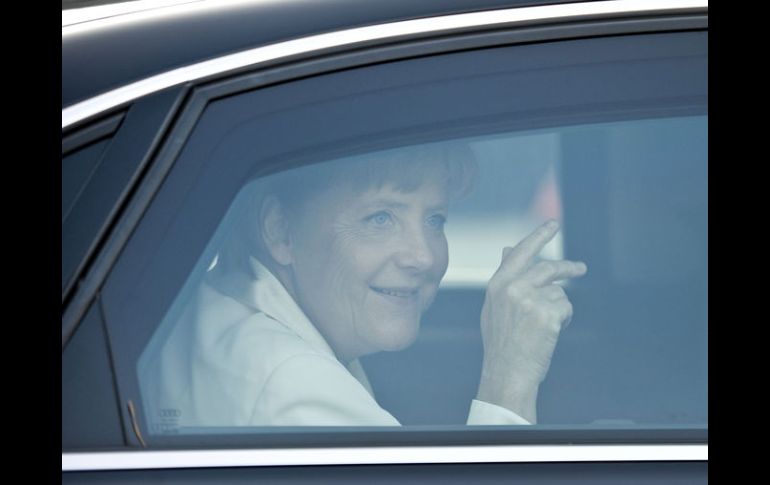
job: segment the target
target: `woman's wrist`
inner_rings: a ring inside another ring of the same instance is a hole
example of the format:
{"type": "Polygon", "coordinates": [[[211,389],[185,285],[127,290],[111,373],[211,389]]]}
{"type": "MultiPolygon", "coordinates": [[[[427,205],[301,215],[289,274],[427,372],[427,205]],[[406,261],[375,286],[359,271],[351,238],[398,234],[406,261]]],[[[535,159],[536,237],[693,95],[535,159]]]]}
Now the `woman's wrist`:
{"type": "Polygon", "coordinates": [[[514,372],[507,372],[505,377],[484,365],[476,399],[509,409],[534,425],[537,421],[537,414],[536,407],[539,388],[539,383],[528,379],[522,378],[514,372]]]}

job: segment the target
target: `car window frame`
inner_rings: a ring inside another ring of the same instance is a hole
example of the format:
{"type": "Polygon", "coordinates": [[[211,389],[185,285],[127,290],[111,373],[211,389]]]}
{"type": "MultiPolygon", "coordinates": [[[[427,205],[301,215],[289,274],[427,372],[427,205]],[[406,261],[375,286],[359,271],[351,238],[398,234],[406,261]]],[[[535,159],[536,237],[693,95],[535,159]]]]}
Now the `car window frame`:
{"type": "Polygon", "coordinates": [[[107,163],[100,162],[84,185],[62,224],[62,304],[64,309],[62,319],[62,350],[75,331],[79,321],[96,296],[99,287],[125,240],[126,233],[120,231],[127,219],[121,217],[129,200],[135,200],[134,193],[145,178],[157,149],[161,146],[170,127],[188,92],[188,86],[177,86],[147,96],[128,107],[122,106],[110,109],[101,120],[91,124],[83,120],[64,131],[62,146],[69,149],[68,154],[105,136],[111,136],[110,142],[100,158],[107,163]]]}

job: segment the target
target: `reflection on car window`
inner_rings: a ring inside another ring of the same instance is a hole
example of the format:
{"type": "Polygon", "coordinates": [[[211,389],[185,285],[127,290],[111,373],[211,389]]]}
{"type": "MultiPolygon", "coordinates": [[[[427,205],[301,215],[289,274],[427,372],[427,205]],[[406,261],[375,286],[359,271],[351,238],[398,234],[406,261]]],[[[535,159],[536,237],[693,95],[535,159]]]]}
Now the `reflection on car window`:
{"type": "Polygon", "coordinates": [[[707,204],[706,115],[693,115],[583,124],[490,133],[374,151],[315,163],[246,182],[238,194],[187,281],[139,359],[138,372],[145,414],[151,434],[203,433],[241,427],[284,426],[394,426],[409,424],[525,425],[550,422],[576,424],[706,424],[706,360],[707,204]],[[569,389],[571,376],[595,373],[596,389],[569,389]],[[650,390],[649,403],[632,403],[639,385],[650,390]]]}

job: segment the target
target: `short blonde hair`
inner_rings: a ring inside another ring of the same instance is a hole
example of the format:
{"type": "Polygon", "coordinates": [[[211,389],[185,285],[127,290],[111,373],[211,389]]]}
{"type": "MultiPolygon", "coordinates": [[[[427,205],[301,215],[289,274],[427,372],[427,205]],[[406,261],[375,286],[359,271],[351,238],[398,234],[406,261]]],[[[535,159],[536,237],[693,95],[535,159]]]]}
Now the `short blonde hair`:
{"type": "Polygon", "coordinates": [[[400,191],[411,192],[420,188],[426,181],[439,182],[445,185],[450,201],[454,201],[468,194],[474,188],[478,173],[478,166],[471,150],[465,143],[450,141],[397,148],[346,157],[308,165],[260,178],[246,185],[239,196],[242,201],[238,221],[220,256],[223,264],[243,265],[249,254],[264,260],[266,252],[261,239],[261,223],[259,219],[262,205],[266,198],[275,196],[289,215],[299,214],[315,195],[343,184],[358,192],[389,185],[400,191]]]}
{"type": "MultiPolygon", "coordinates": [[[[289,170],[265,179],[265,186],[257,198],[273,195],[287,206],[299,206],[314,194],[343,184],[362,192],[372,188],[379,188],[387,184],[393,185],[398,191],[409,192],[417,189],[428,180],[445,184],[450,200],[455,200],[469,193],[475,184],[478,170],[475,158],[467,145],[459,142],[441,142],[386,150],[347,157],[289,170]]],[[[255,199],[256,207],[261,206],[255,199]]]]}

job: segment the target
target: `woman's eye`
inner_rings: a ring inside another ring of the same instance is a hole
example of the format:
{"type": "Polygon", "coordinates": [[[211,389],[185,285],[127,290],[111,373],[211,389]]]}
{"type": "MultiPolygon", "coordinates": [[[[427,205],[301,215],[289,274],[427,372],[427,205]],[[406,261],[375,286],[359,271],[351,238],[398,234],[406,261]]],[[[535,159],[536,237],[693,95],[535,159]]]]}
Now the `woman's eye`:
{"type": "Polygon", "coordinates": [[[438,229],[442,229],[446,222],[446,217],[440,214],[436,214],[428,218],[428,226],[438,229]]]}
{"type": "Polygon", "coordinates": [[[392,221],[392,217],[389,213],[382,211],[370,215],[365,220],[375,226],[384,226],[389,225],[392,221]]]}

